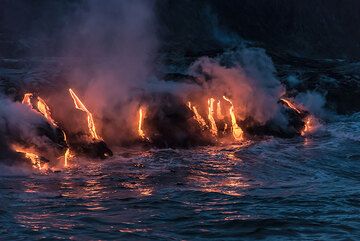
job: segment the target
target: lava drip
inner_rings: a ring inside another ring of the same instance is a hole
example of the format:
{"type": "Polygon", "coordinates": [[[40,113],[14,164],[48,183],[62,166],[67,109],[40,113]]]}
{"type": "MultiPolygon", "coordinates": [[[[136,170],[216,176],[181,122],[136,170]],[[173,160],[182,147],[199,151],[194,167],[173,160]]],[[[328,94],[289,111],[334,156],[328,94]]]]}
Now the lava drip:
{"type": "Polygon", "coordinates": [[[82,111],[86,113],[87,117],[87,123],[89,134],[89,141],[84,140],[71,142],[70,144],[77,154],[89,156],[96,158],[100,157],[100,158],[104,159],[114,154],[112,152],[102,138],[98,135],[92,113],[89,111],[80,99],[72,89],[69,89],[69,93],[73,100],[75,108],[82,111]]]}
{"type": "Polygon", "coordinates": [[[208,117],[210,124],[210,131],[212,135],[216,137],[218,134],[218,130],[214,117],[214,104],[215,100],[214,98],[210,98],[209,100],[208,98],[208,117]]]}
{"type": "Polygon", "coordinates": [[[40,170],[47,169],[51,165],[50,160],[57,159],[62,155],[59,153],[67,153],[65,151],[68,147],[65,134],[58,126],[54,120],[51,116],[51,112],[49,108],[44,99],[37,97],[37,101],[36,104],[33,104],[34,99],[32,93],[25,93],[23,99],[22,104],[29,106],[34,113],[41,114],[46,122],[37,126],[37,133],[39,136],[39,138],[46,137],[47,142],[48,146],[44,147],[28,141],[22,140],[13,141],[12,145],[12,149],[16,152],[21,154],[24,158],[30,160],[33,167],[40,170]]]}
{"type": "Polygon", "coordinates": [[[231,106],[230,107],[229,112],[231,120],[232,132],[234,139],[240,141],[244,139],[244,134],[243,130],[239,127],[237,123],[236,118],[235,110],[233,104],[231,100],[225,96],[223,96],[223,99],[230,103],[231,106]]]}
{"type": "Polygon", "coordinates": [[[301,118],[303,125],[302,129],[299,132],[301,136],[305,136],[312,133],[318,128],[319,124],[319,122],[317,118],[308,111],[304,109],[304,108],[288,99],[284,98],[281,98],[280,101],[285,104],[288,108],[292,110],[298,114],[299,118],[301,118]]]}

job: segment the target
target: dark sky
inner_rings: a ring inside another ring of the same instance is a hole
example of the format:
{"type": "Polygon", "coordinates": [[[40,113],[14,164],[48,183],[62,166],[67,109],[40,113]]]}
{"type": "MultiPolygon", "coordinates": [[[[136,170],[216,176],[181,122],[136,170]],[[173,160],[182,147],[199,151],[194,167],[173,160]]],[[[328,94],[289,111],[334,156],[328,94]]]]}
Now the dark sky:
{"type": "MultiPolygon", "coordinates": [[[[213,24],[245,39],[258,42],[269,48],[284,50],[296,55],[325,58],[360,58],[360,1],[354,0],[228,0],[199,0],[195,1],[187,0],[157,0],[156,5],[158,20],[158,33],[159,39],[168,44],[176,43],[181,45],[185,50],[217,48],[216,43],[213,39],[213,24]]],[[[54,54],[58,44],[56,40],[63,34],[62,30],[76,21],[73,14],[78,10],[86,8],[86,1],[80,0],[0,0],[0,53],[8,53],[9,41],[30,40],[30,44],[33,48],[52,49],[43,54],[54,54]]],[[[16,52],[15,46],[12,52],[16,52]]]]}

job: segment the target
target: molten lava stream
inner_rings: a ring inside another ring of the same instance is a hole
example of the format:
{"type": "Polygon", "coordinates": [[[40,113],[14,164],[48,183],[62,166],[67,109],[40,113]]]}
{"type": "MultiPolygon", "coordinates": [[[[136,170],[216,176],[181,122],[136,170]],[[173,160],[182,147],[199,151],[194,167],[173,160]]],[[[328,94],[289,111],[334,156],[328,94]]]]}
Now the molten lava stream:
{"type": "Polygon", "coordinates": [[[289,100],[284,98],[279,99],[281,100],[291,109],[295,111],[299,114],[300,114],[302,113],[299,107],[298,107],[293,103],[289,100]]]}
{"type": "Polygon", "coordinates": [[[219,120],[223,120],[224,119],[224,115],[222,113],[221,104],[220,100],[218,100],[217,105],[217,119],[219,120]]]}
{"type": "Polygon", "coordinates": [[[231,117],[232,131],[234,139],[240,141],[244,139],[243,132],[243,130],[239,127],[237,123],[236,118],[235,112],[233,104],[231,100],[225,96],[223,96],[223,99],[230,103],[231,106],[229,110],[230,116],[231,117]]]}
{"type": "Polygon", "coordinates": [[[191,105],[191,104],[190,100],[188,103],[188,108],[189,106],[190,110],[192,110],[194,114],[194,118],[199,124],[203,130],[207,128],[207,125],[205,121],[202,117],[198,112],[196,107],[191,105]]]}
{"type": "MultiPolygon", "coordinates": [[[[317,118],[314,116],[310,114],[306,116],[304,120],[304,127],[302,131],[301,132],[301,136],[304,136],[315,131],[317,128],[319,124],[317,118]]],[[[302,109],[302,108],[297,105],[289,100],[284,98],[279,99],[281,100],[291,109],[295,111],[299,114],[306,114],[307,112],[303,110],[302,109]]]]}
{"type": "Polygon", "coordinates": [[[102,138],[97,134],[95,125],[93,119],[92,115],[85,106],[74,92],[72,89],[69,89],[70,94],[74,102],[75,108],[85,112],[87,113],[87,117],[88,127],[92,139],[97,140],[102,140],[102,138]]]}
{"type": "Polygon", "coordinates": [[[68,167],[68,162],[71,156],[70,149],[71,148],[67,148],[67,149],[64,155],[64,167],[68,167]]]}
{"type": "Polygon", "coordinates": [[[19,153],[23,154],[26,159],[30,160],[33,168],[41,170],[45,168],[46,168],[47,165],[46,164],[42,165],[41,162],[40,157],[32,152],[26,149],[27,148],[22,148],[22,147],[17,145],[13,145],[12,148],[14,151],[19,153]]]}
{"type": "Polygon", "coordinates": [[[310,114],[305,118],[305,122],[303,130],[301,131],[301,135],[304,136],[313,132],[316,130],[319,124],[317,119],[312,115],[310,114]]]}
{"type": "MultiPolygon", "coordinates": [[[[57,126],[56,122],[52,119],[50,109],[46,103],[42,98],[38,97],[37,98],[37,109],[47,120],[49,122],[54,126],[57,127],[57,126]]],[[[32,93],[25,93],[22,102],[22,104],[28,105],[31,109],[34,109],[32,103],[31,104],[31,99],[33,95],[32,93]]]]}
{"type": "Polygon", "coordinates": [[[144,115],[142,107],[140,107],[138,113],[139,111],[138,124],[138,135],[143,139],[147,139],[145,134],[143,130],[143,127],[144,115]]]}
{"type": "MultiPolygon", "coordinates": [[[[51,116],[51,112],[50,109],[46,103],[42,98],[38,97],[37,107],[40,113],[42,113],[44,116],[53,126],[58,127],[58,126],[51,116]]],[[[70,150],[71,149],[67,148],[64,154],[64,167],[67,167],[68,165],[68,161],[70,158],[71,157],[70,150]]],[[[64,131],[62,131],[66,145],[67,143],[67,137],[64,131]]]]}
{"type": "MultiPolygon", "coordinates": [[[[221,101],[219,100],[218,99],[216,110],[216,114],[217,120],[223,121],[225,118],[225,117],[222,113],[221,101]]],[[[222,134],[225,135],[227,130],[228,125],[227,123],[223,123],[222,134]]]]}
{"type": "Polygon", "coordinates": [[[217,136],[218,132],[218,130],[215,122],[214,115],[214,102],[215,102],[214,98],[210,98],[209,100],[208,98],[208,117],[210,124],[210,131],[213,136],[217,136]]]}
{"type": "Polygon", "coordinates": [[[40,113],[42,113],[45,118],[54,126],[57,127],[57,125],[53,119],[52,120],[50,109],[46,103],[42,98],[38,97],[37,107],[40,113]]]}
{"type": "MultiPolygon", "coordinates": [[[[49,107],[46,103],[41,97],[37,97],[37,109],[46,119],[49,122],[55,127],[58,128],[58,126],[55,121],[51,116],[51,112],[49,107]]],[[[23,98],[22,103],[23,104],[28,105],[31,109],[35,111],[31,102],[31,99],[33,95],[32,93],[26,93],[23,98]]],[[[68,161],[70,157],[70,151],[68,147],[64,154],[64,166],[67,166],[68,161]]],[[[36,155],[31,153],[26,152],[25,157],[32,160],[33,163],[36,158],[40,158],[36,155]]],[[[67,142],[67,138],[65,132],[61,130],[63,134],[65,143],[68,144],[67,142]]],[[[19,151],[15,150],[15,151],[20,152],[22,151],[19,151]]]]}
{"type": "Polygon", "coordinates": [[[22,103],[23,104],[30,106],[32,109],[31,98],[33,95],[32,93],[25,93],[23,98],[22,103]]]}

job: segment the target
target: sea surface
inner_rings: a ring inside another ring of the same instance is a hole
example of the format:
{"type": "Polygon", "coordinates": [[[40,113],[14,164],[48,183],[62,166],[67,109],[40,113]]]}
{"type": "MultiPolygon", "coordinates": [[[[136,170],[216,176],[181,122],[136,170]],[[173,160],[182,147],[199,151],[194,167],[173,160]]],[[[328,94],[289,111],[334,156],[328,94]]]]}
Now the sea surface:
{"type": "Polygon", "coordinates": [[[346,117],[339,117],[334,121],[324,124],[322,130],[312,136],[289,139],[266,138],[241,145],[223,145],[182,150],[169,149],[161,150],[121,149],[111,159],[103,161],[91,160],[77,160],[73,167],[61,172],[35,173],[2,167],[0,181],[0,240],[210,240],[360,240],[360,113],[346,117]]]}

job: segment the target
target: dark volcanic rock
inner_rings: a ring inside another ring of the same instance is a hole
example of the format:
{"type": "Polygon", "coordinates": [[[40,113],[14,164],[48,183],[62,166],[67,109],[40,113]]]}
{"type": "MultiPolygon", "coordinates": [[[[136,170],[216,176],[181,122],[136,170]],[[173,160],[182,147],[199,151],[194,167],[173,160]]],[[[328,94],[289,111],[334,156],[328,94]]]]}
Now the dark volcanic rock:
{"type": "Polygon", "coordinates": [[[208,132],[202,130],[193,118],[193,114],[185,104],[176,96],[169,94],[152,94],[154,95],[144,97],[144,100],[147,105],[147,114],[144,120],[144,130],[146,133],[150,133],[148,137],[151,144],[156,146],[165,148],[172,147],[181,147],[185,148],[200,145],[210,144],[212,142],[208,132]]]}
{"type": "Polygon", "coordinates": [[[104,141],[96,141],[92,142],[86,143],[85,142],[73,144],[71,144],[71,148],[76,154],[88,157],[105,159],[109,157],[113,156],[113,153],[108,147],[104,141]]]}

